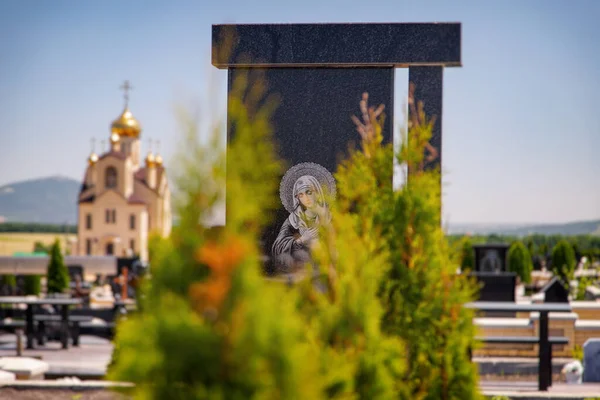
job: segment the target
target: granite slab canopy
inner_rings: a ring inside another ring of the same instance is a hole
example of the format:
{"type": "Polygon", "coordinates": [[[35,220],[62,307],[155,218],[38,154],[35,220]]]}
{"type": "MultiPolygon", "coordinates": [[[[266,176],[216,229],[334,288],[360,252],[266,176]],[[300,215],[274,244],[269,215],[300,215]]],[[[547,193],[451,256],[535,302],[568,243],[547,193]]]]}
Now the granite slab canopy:
{"type": "Polygon", "coordinates": [[[218,68],[245,67],[347,67],[399,67],[422,66],[461,67],[461,23],[325,23],[323,24],[218,24],[212,26],[212,64],[218,68]],[[219,51],[220,39],[226,35],[235,36],[232,52],[228,57],[219,51]]]}

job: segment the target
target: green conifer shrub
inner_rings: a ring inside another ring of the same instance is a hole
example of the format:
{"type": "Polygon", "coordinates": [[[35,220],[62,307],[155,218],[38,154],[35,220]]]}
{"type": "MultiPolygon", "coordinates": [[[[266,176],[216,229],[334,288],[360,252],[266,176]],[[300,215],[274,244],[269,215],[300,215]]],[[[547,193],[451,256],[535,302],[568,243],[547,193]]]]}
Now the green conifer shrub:
{"type": "Polygon", "coordinates": [[[551,259],[551,267],[554,274],[562,280],[565,285],[569,285],[571,280],[574,278],[574,273],[576,266],[575,254],[571,243],[564,239],[562,239],[556,244],[552,250],[551,259]]]}
{"type": "Polygon", "coordinates": [[[24,291],[25,295],[32,295],[39,296],[41,291],[41,275],[24,275],[24,291]]]}
{"type": "Polygon", "coordinates": [[[393,147],[381,144],[380,110],[366,110],[367,99],[360,105],[374,121],[363,123],[361,148],[337,169],[339,199],[332,202],[332,224],[322,227],[322,242],[312,252],[319,275],[290,287],[262,276],[258,250],[259,234],[278,203],[276,192],[282,167],[275,157],[268,117],[272,109],[251,104],[251,99],[265,89],[260,85],[251,85],[249,97],[245,80],[233,81],[228,113],[235,133],[228,142],[227,159],[219,149],[218,131],[208,146],[199,143],[195,123],[189,123],[180,162],[176,207],[181,221],[168,239],[153,240],[150,251],[151,274],[143,283],[140,312],[119,323],[108,379],[135,383],[135,398],[400,399],[478,399],[476,366],[468,359],[468,350],[473,344],[472,313],[461,305],[473,298],[470,282],[454,271],[459,255],[451,253],[440,226],[439,173],[423,171],[420,166],[428,139],[426,129],[411,131],[411,148],[397,156],[401,163],[409,164],[414,175],[406,186],[397,192],[392,190],[393,147]],[[209,227],[206,222],[213,207],[226,199],[228,206],[226,227],[209,227]]]}
{"type": "Polygon", "coordinates": [[[526,246],[520,241],[513,242],[509,248],[507,256],[508,260],[508,270],[517,274],[523,283],[531,283],[531,274],[533,270],[533,265],[532,258],[526,246]]]}
{"type": "Polygon", "coordinates": [[[452,252],[442,230],[440,218],[441,200],[439,171],[424,169],[426,149],[432,157],[436,151],[428,147],[433,121],[427,120],[421,105],[416,119],[404,135],[400,152],[395,154],[391,145],[381,145],[381,121],[377,109],[370,108],[361,122],[357,124],[362,137],[362,150],[356,152],[338,168],[337,178],[341,205],[355,217],[355,229],[361,234],[379,234],[383,238],[373,247],[389,254],[389,269],[385,272],[380,289],[383,309],[382,332],[399,337],[405,344],[407,367],[401,375],[408,388],[407,399],[468,399],[479,398],[477,368],[469,359],[469,349],[474,347],[473,312],[463,307],[464,303],[474,300],[476,288],[473,281],[455,272],[461,256],[452,252]],[[398,190],[391,190],[392,176],[391,167],[393,158],[410,173],[404,185],[398,190]]]}
{"type": "Polygon", "coordinates": [[[474,270],[475,266],[475,253],[471,239],[469,237],[465,237],[462,242],[461,255],[461,261],[460,265],[463,271],[474,270]]]}
{"type": "Polygon", "coordinates": [[[15,293],[14,292],[17,286],[16,276],[13,274],[5,274],[7,275],[2,275],[2,284],[7,286],[11,292],[15,293]]]}
{"type": "Polygon", "coordinates": [[[69,282],[70,280],[68,270],[64,262],[63,254],[61,253],[60,242],[57,238],[53,243],[50,250],[50,260],[47,269],[47,293],[64,293],[69,287],[69,282]]]}
{"type": "Polygon", "coordinates": [[[258,247],[258,234],[276,204],[276,193],[281,166],[275,158],[268,117],[271,110],[269,101],[260,107],[248,103],[260,95],[261,87],[254,86],[252,95],[244,98],[245,82],[234,81],[229,101],[229,117],[235,128],[233,137],[229,140],[226,159],[220,144],[224,135],[216,127],[209,144],[202,144],[198,138],[197,121],[186,119],[185,147],[178,158],[177,195],[175,205],[181,221],[167,239],[153,239],[150,257],[151,270],[143,285],[142,311],[118,323],[115,341],[115,351],[109,372],[109,379],[136,383],[134,398],[171,399],[267,399],[321,399],[324,385],[319,370],[320,349],[313,341],[297,309],[297,293],[278,283],[267,280],[261,275],[258,247]],[[215,205],[222,203],[227,198],[227,226],[211,227],[207,221],[215,205]],[[227,192],[223,190],[227,177],[227,192]]]}

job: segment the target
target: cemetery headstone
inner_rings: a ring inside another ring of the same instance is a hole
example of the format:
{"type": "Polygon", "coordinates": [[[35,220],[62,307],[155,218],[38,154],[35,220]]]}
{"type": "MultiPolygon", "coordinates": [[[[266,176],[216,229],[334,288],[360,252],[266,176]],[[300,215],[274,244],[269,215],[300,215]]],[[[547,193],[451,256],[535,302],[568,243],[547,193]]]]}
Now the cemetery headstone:
{"type": "Polygon", "coordinates": [[[569,303],[569,291],[565,284],[557,277],[553,277],[540,291],[540,293],[544,293],[544,303],[569,303]]]}
{"type": "Polygon", "coordinates": [[[583,346],[584,360],[583,382],[600,382],[600,338],[593,338],[586,341],[583,346]]]}
{"type": "Polygon", "coordinates": [[[516,273],[506,273],[498,274],[494,272],[475,272],[471,274],[477,279],[480,286],[478,301],[485,301],[514,302],[517,276],[516,273]]]}
{"type": "MultiPolygon", "coordinates": [[[[232,83],[252,69],[259,70],[266,81],[267,95],[277,95],[278,105],[271,121],[279,154],[289,168],[281,177],[280,191],[281,207],[274,217],[272,225],[266,228],[262,240],[267,272],[288,272],[310,263],[310,246],[314,239],[314,227],[330,217],[326,213],[318,213],[315,209],[327,210],[323,191],[335,195],[336,189],[333,175],[337,165],[345,155],[349,145],[360,141],[350,115],[361,115],[359,105],[364,93],[368,93],[370,106],[384,104],[386,116],[383,128],[383,142],[388,143],[392,140],[394,85],[394,68],[409,67],[409,77],[415,101],[422,102],[427,117],[436,117],[431,145],[438,156],[426,167],[431,168],[441,165],[442,94],[443,67],[461,67],[461,23],[394,23],[372,24],[357,23],[353,24],[266,24],[212,25],[212,64],[218,68],[228,70],[228,87],[231,94],[232,83]],[[224,49],[230,38],[232,49],[224,49]]],[[[233,125],[229,122],[228,139],[234,135],[233,125]]],[[[250,75],[248,85],[254,84],[250,75]]]]}
{"type": "Polygon", "coordinates": [[[507,253],[509,248],[509,244],[477,244],[473,246],[475,253],[475,270],[479,272],[486,272],[499,274],[507,271],[507,253]]]}

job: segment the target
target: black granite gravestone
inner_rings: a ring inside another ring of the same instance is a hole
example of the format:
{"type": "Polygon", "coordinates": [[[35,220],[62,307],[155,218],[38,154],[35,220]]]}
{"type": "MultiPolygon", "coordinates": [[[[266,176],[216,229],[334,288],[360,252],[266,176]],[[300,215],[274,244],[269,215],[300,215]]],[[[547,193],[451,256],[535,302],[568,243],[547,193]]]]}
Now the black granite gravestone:
{"type": "Polygon", "coordinates": [[[569,303],[569,291],[567,286],[557,277],[553,277],[539,292],[544,293],[544,303],[569,303]]]}
{"type": "Polygon", "coordinates": [[[482,272],[489,272],[499,274],[507,271],[507,253],[509,248],[509,244],[478,244],[473,246],[475,253],[475,271],[482,272]]]}
{"type": "Polygon", "coordinates": [[[517,276],[516,273],[502,273],[500,274],[492,272],[472,272],[471,274],[477,281],[480,287],[478,294],[478,301],[490,301],[513,302],[515,301],[515,293],[517,276]]]}
{"type": "MultiPolygon", "coordinates": [[[[359,103],[364,92],[369,93],[369,105],[384,104],[386,116],[383,128],[384,143],[392,140],[394,73],[395,67],[408,67],[415,102],[422,102],[428,117],[436,117],[431,144],[439,156],[425,167],[431,168],[441,166],[442,90],[443,67],[461,67],[461,23],[394,23],[372,24],[264,24],[212,25],[212,62],[215,67],[228,70],[229,92],[236,78],[250,69],[261,70],[266,81],[268,93],[276,94],[279,101],[272,122],[280,155],[291,167],[282,178],[281,193],[283,208],[277,213],[273,225],[267,228],[263,237],[264,251],[277,266],[267,265],[267,269],[285,269],[297,259],[305,257],[300,251],[290,255],[304,241],[288,241],[294,232],[298,237],[298,229],[293,219],[293,210],[305,204],[296,196],[311,187],[318,198],[323,184],[330,189],[336,187],[332,175],[351,142],[358,142],[359,138],[350,115],[360,115],[359,103]],[[233,39],[230,53],[221,50],[233,39]]],[[[229,136],[234,133],[229,123],[229,136]]]]}

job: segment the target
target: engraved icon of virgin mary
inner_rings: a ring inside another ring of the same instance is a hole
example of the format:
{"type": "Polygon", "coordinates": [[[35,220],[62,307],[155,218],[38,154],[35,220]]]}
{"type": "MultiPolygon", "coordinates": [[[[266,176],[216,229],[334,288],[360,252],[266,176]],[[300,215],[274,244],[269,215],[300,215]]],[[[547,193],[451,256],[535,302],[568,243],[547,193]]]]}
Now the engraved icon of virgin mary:
{"type": "Polygon", "coordinates": [[[330,223],[331,218],[323,187],[327,190],[329,195],[335,196],[335,181],[330,172],[320,165],[313,163],[302,163],[296,165],[288,170],[282,179],[280,186],[280,198],[289,215],[282,225],[278,235],[272,246],[272,257],[278,269],[287,273],[311,261],[310,250],[318,241],[319,225],[330,223]]]}

